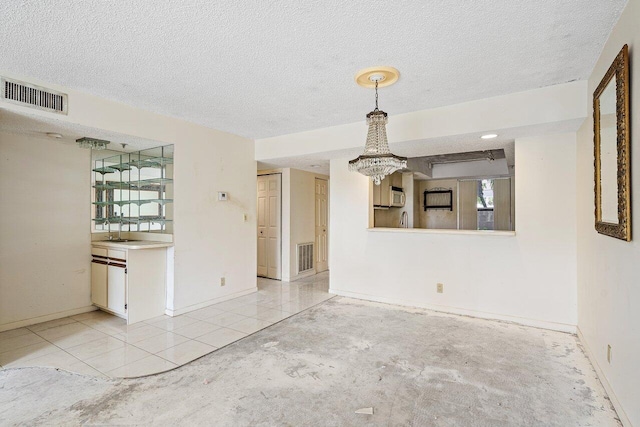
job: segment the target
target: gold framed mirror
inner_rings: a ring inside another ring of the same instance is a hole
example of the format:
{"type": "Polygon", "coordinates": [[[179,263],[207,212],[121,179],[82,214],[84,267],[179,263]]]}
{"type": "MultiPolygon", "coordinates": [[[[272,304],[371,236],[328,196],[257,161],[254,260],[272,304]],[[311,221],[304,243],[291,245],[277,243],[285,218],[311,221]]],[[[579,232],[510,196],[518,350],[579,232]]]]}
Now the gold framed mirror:
{"type": "Polygon", "coordinates": [[[593,94],[595,177],[595,229],[599,233],[627,241],[631,241],[630,163],[629,72],[628,45],[625,45],[615,59],[593,94]]]}

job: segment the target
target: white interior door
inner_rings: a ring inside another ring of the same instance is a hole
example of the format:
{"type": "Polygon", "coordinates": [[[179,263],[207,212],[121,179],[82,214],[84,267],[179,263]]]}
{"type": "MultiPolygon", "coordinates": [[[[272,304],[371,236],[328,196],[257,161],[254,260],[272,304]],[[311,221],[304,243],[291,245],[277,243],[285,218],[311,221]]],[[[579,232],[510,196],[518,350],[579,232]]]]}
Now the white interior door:
{"type": "Polygon", "coordinates": [[[328,181],[316,178],[315,183],[315,220],[316,224],[315,231],[316,273],[328,270],[328,181]]]}
{"type": "Polygon", "coordinates": [[[281,174],[274,174],[259,176],[257,180],[257,221],[258,259],[257,274],[260,276],[281,280],[281,174]]]}

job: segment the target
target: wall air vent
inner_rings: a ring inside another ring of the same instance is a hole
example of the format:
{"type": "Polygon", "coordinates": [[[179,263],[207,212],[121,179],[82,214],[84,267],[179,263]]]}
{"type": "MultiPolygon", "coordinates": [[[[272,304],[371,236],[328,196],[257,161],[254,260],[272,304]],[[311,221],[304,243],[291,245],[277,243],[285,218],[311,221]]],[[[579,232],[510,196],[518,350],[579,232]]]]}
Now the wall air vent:
{"type": "Polygon", "coordinates": [[[67,105],[68,95],[63,93],[27,83],[2,77],[1,78],[2,92],[1,99],[8,102],[32,108],[53,112],[60,114],[67,114],[67,105]]]}
{"type": "Polygon", "coordinates": [[[302,244],[297,244],[298,271],[298,274],[312,270],[314,267],[313,263],[314,259],[314,243],[304,243],[302,244]]]}

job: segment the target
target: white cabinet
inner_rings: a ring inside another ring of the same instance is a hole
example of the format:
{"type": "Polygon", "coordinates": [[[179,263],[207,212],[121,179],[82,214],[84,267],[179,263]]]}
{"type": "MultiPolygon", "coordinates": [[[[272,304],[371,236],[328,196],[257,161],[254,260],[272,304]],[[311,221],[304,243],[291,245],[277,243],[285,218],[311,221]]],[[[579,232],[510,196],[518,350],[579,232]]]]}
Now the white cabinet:
{"type": "Polygon", "coordinates": [[[388,175],[381,181],[380,185],[373,184],[373,206],[389,206],[390,198],[390,180],[388,175]]]}
{"type": "Polygon", "coordinates": [[[149,244],[130,245],[131,248],[113,248],[108,246],[115,245],[107,241],[94,243],[92,249],[92,281],[91,285],[92,295],[92,303],[102,309],[125,319],[130,324],[163,315],[166,308],[166,245],[157,245],[151,248],[149,244]]]}
{"type": "Polygon", "coordinates": [[[389,207],[392,205],[391,196],[391,187],[402,187],[402,173],[396,172],[391,175],[387,175],[381,182],[380,185],[373,184],[373,205],[376,207],[389,207]]]}
{"type": "Polygon", "coordinates": [[[93,258],[91,266],[91,295],[92,303],[98,306],[102,306],[103,307],[107,305],[107,278],[108,262],[93,258]]]}
{"type": "Polygon", "coordinates": [[[107,305],[108,309],[118,314],[125,315],[127,307],[126,298],[126,265],[118,264],[112,264],[108,266],[107,281],[107,305]]]}
{"type": "Polygon", "coordinates": [[[126,316],[127,302],[126,294],[127,284],[127,270],[126,259],[120,258],[111,258],[106,249],[103,252],[98,249],[104,249],[94,247],[92,251],[91,288],[91,295],[92,303],[97,306],[124,317],[126,316]]]}

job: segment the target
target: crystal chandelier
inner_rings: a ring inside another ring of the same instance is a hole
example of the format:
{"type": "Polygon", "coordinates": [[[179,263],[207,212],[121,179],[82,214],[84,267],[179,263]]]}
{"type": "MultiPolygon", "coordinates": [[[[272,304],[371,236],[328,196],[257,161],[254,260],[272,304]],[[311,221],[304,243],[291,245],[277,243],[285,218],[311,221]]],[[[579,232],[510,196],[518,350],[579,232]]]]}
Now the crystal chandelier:
{"type": "Polygon", "coordinates": [[[371,178],[376,185],[379,185],[384,177],[407,167],[407,158],[394,155],[390,151],[387,138],[386,127],[388,120],[386,112],[379,110],[378,105],[378,84],[384,77],[380,74],[373,74],[368,78],[375,83],[375,109],[371,112],[367,114],[367,123],[369,127],[366,142],[364,153],[357,158],[349,162],[349,170],[358,172],[371,178]]]}
{"type": "Polygon", "coordinates": [[[102,140],[88,137],[84,137],[76,140],[80,148],[86,148],[96,150],[102,150],[106,149],[107,144],[111,141],[102,140]]]}

